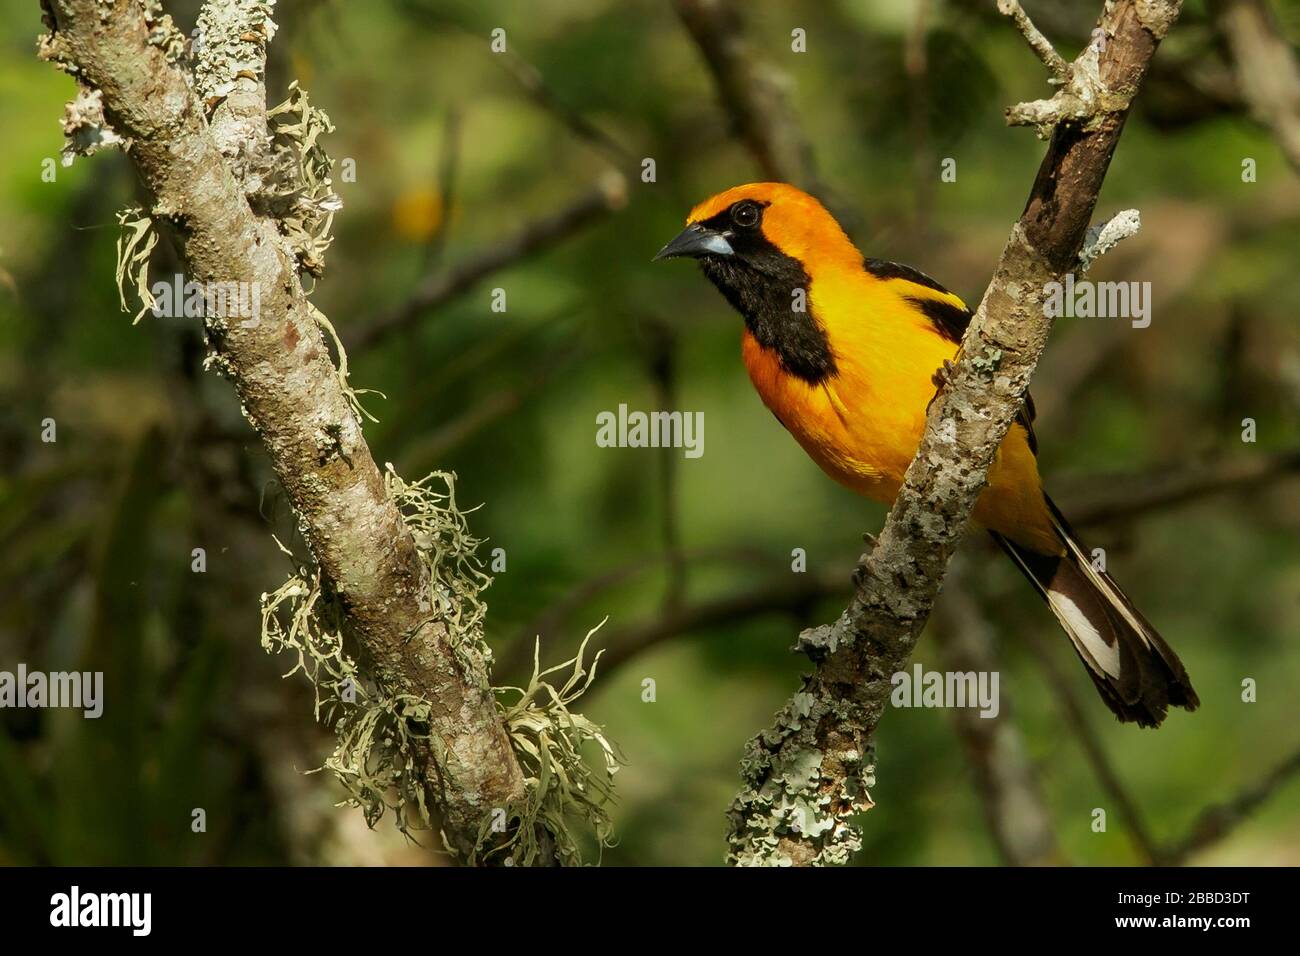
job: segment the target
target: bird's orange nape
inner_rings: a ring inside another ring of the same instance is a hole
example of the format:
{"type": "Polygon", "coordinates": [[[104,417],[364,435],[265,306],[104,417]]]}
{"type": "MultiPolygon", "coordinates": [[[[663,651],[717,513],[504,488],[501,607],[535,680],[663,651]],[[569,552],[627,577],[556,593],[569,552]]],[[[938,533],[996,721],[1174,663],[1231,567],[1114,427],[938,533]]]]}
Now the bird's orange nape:
{"type": "Polygon", "coordinates": [[[734,187],[716,195],[694,207],[687,219],[687,225],[705,221],[723,212],[739,201],[750,200],[763,205],[762,232],[769,241],[792,257],[818,269],[836,266],[853,269],[861,266],[862,256],[839,224],[817,199],[796,188],[782,183],[761,182],[734,187]]]}

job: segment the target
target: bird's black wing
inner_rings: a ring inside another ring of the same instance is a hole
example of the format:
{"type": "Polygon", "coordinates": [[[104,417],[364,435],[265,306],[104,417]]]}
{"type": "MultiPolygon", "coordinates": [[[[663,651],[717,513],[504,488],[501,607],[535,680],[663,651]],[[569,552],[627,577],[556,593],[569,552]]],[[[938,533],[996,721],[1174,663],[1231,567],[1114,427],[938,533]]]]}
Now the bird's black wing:
{"type": "MultiPolygon", "coordinates": [[[[905,296],[928,318],[940,335],[954,343],[959,344],[973,316],[970,310],[959,303],[960,299],[928,275],[907,265],[887,260],[868,258],[864,260],[864,269],[875,278],[883,280],[897,280],[920,287],[915,295],[905,296]],[[947,298],[939,298],[926,294],[921,290],[929,290],[947,298]]],[[[1030,449],[1036,455],[1038,448],[1033,423],[1036,413],[1032,397],[1028,394],[1015,420],[1025,428],[1030,449]]]]}

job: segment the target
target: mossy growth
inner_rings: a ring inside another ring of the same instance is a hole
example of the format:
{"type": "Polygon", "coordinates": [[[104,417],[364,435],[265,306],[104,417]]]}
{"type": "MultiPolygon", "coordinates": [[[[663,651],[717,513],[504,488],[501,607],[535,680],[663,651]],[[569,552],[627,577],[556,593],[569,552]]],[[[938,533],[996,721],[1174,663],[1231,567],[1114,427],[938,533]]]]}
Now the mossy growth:
{"type": "Polygon", "coordinates": [[[317,278],[323,273],[325,252],[333,241],[331,233],[333,215],[342,208],[342,201],[334,191],[331,176],[333,162],[319,141],[322,136],[333,131],[334,127],[325,111],[311,105],[307,92],[294,81],[290,84],[287,99],[267,112],[268,127],[271,138],[273,168],[262,175],[263,187],[251,198],[260,210],[272,214],[295,254],[302,269],[317,278]]]}
{"type": "Polygon", "coordinates": [[[360,807],[372,828],[389,809],[395,813],[397,827],[404,833],[429,827],[429,816],[412,742],[428,721],[428,703],[411,695],[388,695],[363,676],[345,649],[341,614],[317,573],[302,565],[277,591],[262,595],[262,645],[270,653],[289,653],[297,661],[284,677],[302,672],[314,687],[316,719],[332,727],[336,736],[336,748],[321,768],[330,772],[349,792],[345,804],[360,807]]]}
{"type": "Polygon", "coordinates": [[[591,829],[599,851],[612,843],[612,825],[607,808],[613,796],[612,781],[623,760],[600,726],[569,708],[593,683],[601,651],[596,653],[588,669],[584,662],[587,646],[599,626],[586,634],[574,658],[542,671],[540,664],[540,643],[535,644],[532,674],[527,686],[496,688],[506,728],[525,775],[527,794],[522,805],[509,808],[505,816],[518,820],[506,839],[493,842],[490,820],[479,834],[480,851],[485,862],[508,857],[513,865],[531,865],[546,856],[548,840],[555,860],[564,866],[582,863],[579,841],[570,826],[575,820],[591,829]],[[589,743],[597,746],[601,764],[595,768],[583,758],[589,743]],[[562,684],[547,679],[556,674],[567,674],[562,684]]]}
{"type": "MultiPolygon", "coordinates": [[[[372,828],[391,809],[403,834],[433,826],[421,771],[417,763],[417,740],[436,747],[437,736],[428,734],[430,704],[415,694],[390,694],[363,675],[346,649],[344,621],[338,604],[317,572],[295,560],[296,570],[277,591],[262,596],[262,645],[271,653],[290,653],[297,661],[286,677],[302,671],[315,686],[315,716],[335,730],[336,748],[320,769],[328,771],[348,790],[344,804],[360,807],[372,828]]],[[[474,856],[466,862],[529,865],[551,857],[565,864],[581,863],[580,842],[571,825],[576,821],[591,827],[599,847],[609,843],[612,828],[606,808],[621,758],[600,727],[569,708],[594,680],[599,653],[589,666],[583,662],[592,632],[588,633],[574,659],[543,671],[536,662],[528,686],[496,688],[498,707],[526,779],[525,800],[486,820],[474,856]],[[583,752],[595,743],[600,764],[589,764],[583,752]],[[562,684],[548,678],[566,670],[562,684]]],[[[406,482],[388,464],[384,481],[414,538],[420,559],[428,567],[428,590],[422,599],[448,630],[466,681],[483,682],[492,656],[482,635],[487,607],[480,594],[492,582],[476,556],[481,542],[470,534],[465,513],[456,505],[454,475],[439,472],[417,482],[406,482]]],[[[445,755],[434,750],[433,759],[441,764],[445,755]]]]}

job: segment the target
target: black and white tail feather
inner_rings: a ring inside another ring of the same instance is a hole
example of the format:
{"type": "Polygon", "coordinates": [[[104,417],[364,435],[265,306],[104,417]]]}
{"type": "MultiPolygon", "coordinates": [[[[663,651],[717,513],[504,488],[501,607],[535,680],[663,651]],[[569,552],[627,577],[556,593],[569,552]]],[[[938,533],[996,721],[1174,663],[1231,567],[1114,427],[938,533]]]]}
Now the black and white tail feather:
{"type": "Polygon", "coordinates": [[[1162,722],[1170,705],[1195,710],[1200,703],[1180,659],[1134,606],[1107,572],[1098,570],[1054,504],[1047,499],[1054,526],[1065,547],[1065,555],[1049,556],[1022,547],[996,533],[992,534],[1043,597],[1072,642],[1104,701],[1120,720],[1154,728],[1162,722]]]}

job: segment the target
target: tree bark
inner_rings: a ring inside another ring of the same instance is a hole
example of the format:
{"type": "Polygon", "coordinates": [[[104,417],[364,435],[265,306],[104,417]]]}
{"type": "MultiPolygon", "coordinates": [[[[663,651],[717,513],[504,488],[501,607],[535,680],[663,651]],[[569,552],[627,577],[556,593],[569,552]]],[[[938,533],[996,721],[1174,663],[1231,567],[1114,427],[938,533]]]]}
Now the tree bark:
{"type": "Polygon", "coordinates": [[[444,831],[453,850],[468,856],[490,811],[522,799],[526,787],[490,689],[486,662],[475,648],[453,648],[447,627],[426,597],[430,582],[413,540],[372,458],[303,288],[293,252],[271,217],[255,213],[215,134],[232,150],[243,136],[265,136],[265,105],[250,101],[243,77],[210,124],[178,61],[184,40],[156,4],[130,0],[47,0],[42,55],[71,72],[82,85],[101,92],[105,118],[122,138],[148,197],[148,215],[168,229],[193,281],[254,283],[262,298],[259,323],[209,321],[207,331],[215,365],[234,382],[246,417],[260,437],[300,521],[301,531],[328,584],[340,601],[370,674],[388,694],[413,694],[431,703],[429,736],[417,744],[429,803],[441,810],[444,831]],[[461,662],[468,656],[473,666],[467,673],[461,662]]]}

